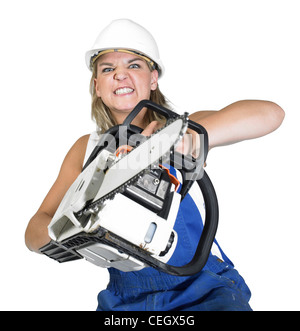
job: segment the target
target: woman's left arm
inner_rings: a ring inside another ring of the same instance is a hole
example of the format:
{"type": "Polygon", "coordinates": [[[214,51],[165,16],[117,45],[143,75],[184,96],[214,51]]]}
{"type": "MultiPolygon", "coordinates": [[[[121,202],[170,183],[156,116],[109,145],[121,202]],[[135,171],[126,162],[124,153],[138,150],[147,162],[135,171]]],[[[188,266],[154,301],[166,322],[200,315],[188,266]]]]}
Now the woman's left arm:
{"type": "Polygon", "coordinates": [[[227,145],[239,142],[244,140],[256,138],[263,136],[277,129],[281,124],[284,118],[285,114],[281,107],[272,102],[255,100],[245,100],[236,102],[218,111],[201,111],[191,114],[189,118],[205,127],[208,133],[209,139],[209,148],[227,145]]]}

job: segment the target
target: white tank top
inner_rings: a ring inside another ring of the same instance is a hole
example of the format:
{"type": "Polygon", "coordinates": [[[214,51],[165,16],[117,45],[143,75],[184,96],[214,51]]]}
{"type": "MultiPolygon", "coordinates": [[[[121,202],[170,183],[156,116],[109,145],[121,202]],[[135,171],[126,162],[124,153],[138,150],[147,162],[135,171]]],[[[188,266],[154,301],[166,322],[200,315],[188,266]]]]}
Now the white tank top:
{"type": "Polygon", "coordinates": [[[97,131],[95,131],[90,134],[90,135],[87,146],[84,160],[83,165],[85,165],[85,164],[98,142],[100,137],[97,131]]]}

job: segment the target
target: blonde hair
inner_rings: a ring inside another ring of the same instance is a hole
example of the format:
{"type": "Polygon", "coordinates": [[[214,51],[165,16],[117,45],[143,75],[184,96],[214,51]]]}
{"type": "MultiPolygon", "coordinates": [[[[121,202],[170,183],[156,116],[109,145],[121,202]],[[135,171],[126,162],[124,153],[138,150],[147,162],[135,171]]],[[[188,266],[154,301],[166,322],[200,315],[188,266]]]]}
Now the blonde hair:
{"type": "MultiPolygon", "coordinates": [[[[92,118],[96,123],[101,133],[106,132],[110,128],[118,124],[115,120],[109,108],[103,103],[102,99],[97,96],[94,86],[94,80],[97,76],[97,62],[96,60],[93,66],[92,76],[90,82],[90,92],[92,97],[91,108],[91,114],[92,118]]],[[[150,100],[162,106],[167,107],[169,106],[166,98],[160,90],[158,84],[156,90],[152,91],[150,95],[150,100]]],[[[152,121],[158,121],[165,124],[165,118],[157,113],[152,111],[148,109],[145,119],[145,123],[149,124],[152,121]]],[[[151,71],[155,70],[149,64],[148,66],[151,71]]]]}

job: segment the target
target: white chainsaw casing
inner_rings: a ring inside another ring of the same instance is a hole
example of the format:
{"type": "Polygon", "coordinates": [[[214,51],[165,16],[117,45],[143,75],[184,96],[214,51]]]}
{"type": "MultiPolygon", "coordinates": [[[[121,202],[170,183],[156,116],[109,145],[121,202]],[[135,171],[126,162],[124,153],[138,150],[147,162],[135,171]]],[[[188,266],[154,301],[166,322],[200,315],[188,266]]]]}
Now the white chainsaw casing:
{"type": "MultiPolygon", "coordinates": [[[[48,227],[48,233],[53,241],[60,243],[82,232],[93,233],[100,227],[130,243],[141,248],[153,257],[165,263],[169,260],[175,249],[177,242],[177,234],[173,229],[182,196],[175,191],[172,183],[172,199],[166,219],[135,201],[127,197],[117,190],[121,187],[126,188],[130,181],[169,152],[172,147],[176,145],[186,131],[187,125],[182,118],[178,118],[135,148],[127,155],[116,161],[114,154],[104,149],[98,155],[78,177],[68,190],[48,227]],[[96,203],[102,199],[96,211],[92,210],[89,218],[81,223],[75,214],[82,211],[85,207],[88,200],[96,203]],[[108,196],[113,193],[112,199],[108,196]]],[[[109,245],[97,243],[92,243],[86,247],[78,248],[77,252],[91,262],[102,267],[113,267],[125,271],[139,270],[147,265],[109,245]]]]}
{"type": "MultiPolygon", "coordinates": [[[[177,241],[177,234],[173,229],[177,214],[181,197],[178,193],[174,192],[172,206],[167,220],[160,217],[151,211],[121,194],[117,194],[113,200],[106,201],[105,205],[99,214],[92,216],[94,224],[90,231],[94,230],[100,226],[143,249],[159,260],[165,263],[170,259],[176,247],[177,241]],[[160,253],[166,250],[172,232],[175,236],[171,246],[166,255],[159,256],[160,253]],[[134,210],[134,213],[124,213],[125,209],[130,210],[134,210]]],[[[102,267],[113,267],[123,271],[128,271],[139,270],[147,266],[140,261],[108,245],[96,243],[85,248],[79,249],[78,253],[85,257],[88,261],[102,267]]]]}
{"type": "Polygon", "coordinates": [[[107,150],[103,150],[84,171],[80,173],[80,174],[68,190],[65,195],[57,210],[48,227],[48,232],[51,239],[59,242],[83,231],[88,232],[91,223],[89,223],[83,227],[74,214],[85,207],[86,201],[93,199],[98,191],[104,177],[103,171],[106,167],[108,159],[111,154],[107,150]]]}

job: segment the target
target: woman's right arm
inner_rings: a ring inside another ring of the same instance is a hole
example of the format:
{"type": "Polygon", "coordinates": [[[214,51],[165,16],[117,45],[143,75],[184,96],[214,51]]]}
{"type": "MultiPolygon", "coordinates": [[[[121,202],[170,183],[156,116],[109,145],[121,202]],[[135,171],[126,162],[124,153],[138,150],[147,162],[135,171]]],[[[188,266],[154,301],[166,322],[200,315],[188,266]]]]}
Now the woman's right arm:
{"type": "Polygon", "coordinates": [[[85,135],[77,140],[66,156],[61,167],[58,177],[36,213],[30,220],[25,233],[25,242],[27,247],[32,251],[38,252],[40,248],[46,244],[51,240],[48,234],[48,226],[57,209],[65,194],[82,170],[85,153],[89,137],[89,135],[85,135]]]}

